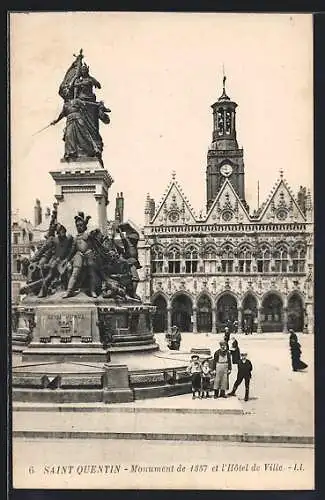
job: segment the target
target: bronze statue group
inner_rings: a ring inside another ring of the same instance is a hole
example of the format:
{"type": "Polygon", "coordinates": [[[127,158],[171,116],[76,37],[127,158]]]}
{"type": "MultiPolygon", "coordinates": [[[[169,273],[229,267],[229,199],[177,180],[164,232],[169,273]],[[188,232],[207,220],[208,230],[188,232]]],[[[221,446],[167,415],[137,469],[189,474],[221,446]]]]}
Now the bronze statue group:
{"type": "Polygon", "coordinates": [[[98,229],[88,231],[87,228],[90,217],[81,212],[74,217],[77,234],[74,238],[67,234],[66,228],[57,221],[57,205],[55,204],[46,238],[38,250],[29,261],[24,262],[24,271],[27,283],[20,291],[21,294],[36,295],[41,299],[63,290],[62,299],[72,297],[82,291],[92,298],[101,297],[142,302],[136,293],[137,286],[139,281],[138,270],[141,266],[138,260],[137,246],[139,238],[137,231],[128,223],[113,223],[114,229],[111,236],[105,235],[98,229]]]}

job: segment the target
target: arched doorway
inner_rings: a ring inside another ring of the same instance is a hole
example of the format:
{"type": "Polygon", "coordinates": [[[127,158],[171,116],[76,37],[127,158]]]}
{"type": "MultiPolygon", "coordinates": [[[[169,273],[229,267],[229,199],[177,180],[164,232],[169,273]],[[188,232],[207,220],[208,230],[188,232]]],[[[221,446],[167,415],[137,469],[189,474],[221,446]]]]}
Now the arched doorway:
{"type": "Polygon", "coordinates": [[[153,324],[153,331],[156,333],[163,332],[167,331],[167,305],[166,301],[164,297],[160,295],[158,295],[153,302],[153,305],[157,308],[153,316],[152,322],[153,324]]]}
{"type": "Polygon", "coordinates": [[[188,332],[192,331],[192,302],[190,298],[184,294],[175,297],[172,302],[172,325],[177,325],[181,332],[188,332]]]}
{"type": "Polygon", "coordinates": [[[242,322],[242,328],[244,332],[256,332],[257,328],[256,317],[257,319],[257,300],[253,295],[249,294],[243,299],[242,322]]]}
{"type": "Polygon", "coordinates": [[[217,305],[217,329],[220,333],[226,326],[230,326],[230,331],[232,331],[233,323],[235,321],[237,321],[238,317],[237,302],[234,296],[230,294],[223,294],[219,299],[217,305]]]}
{"type": "Polygon", "coordinates": [[[212,316],[211,301],[208,296],[202,295],[199,300],[197,306],[197,328],[198,332],[211,332],[212,328],[212,316]]]}
{"type": "Polygon", "coordinates": [[[283,303],[280,297],[275,294],[271,293],[264,298],[262,303],[261,322],[261,327],[263,332],[283,332],[283,303]]]}
{"type": "Polygon", "coordinates": [[[294,293],[288,300],[288,328],[299,332],[303,332],[304,322],[304,313],[303,302],[301,298],[298,294],[294,293]]]}

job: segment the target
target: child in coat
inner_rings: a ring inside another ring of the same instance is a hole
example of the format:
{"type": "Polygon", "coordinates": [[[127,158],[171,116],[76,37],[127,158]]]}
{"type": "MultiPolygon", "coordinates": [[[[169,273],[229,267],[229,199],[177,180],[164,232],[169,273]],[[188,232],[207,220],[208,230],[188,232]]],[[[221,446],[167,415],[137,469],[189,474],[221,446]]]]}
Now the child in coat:
{"type": "Polygon", "coordinates": [[[194,353],[191,357],[191,362],[187,369],[187,372],[191,375],[192,383],[192,399],[195,399],[197,393],[198,397],[200,397],[201,383],[201,364],[199,360],[199,356],[195,354],[194,353]]]}
{"type": "Polygon", "coordinates": [[[211,381],[211,373],[210,364],[208,359],[207,359],[202,362],[201,380],[201,398],[205,397],[204,396],[204,392],[206,394],[206,398],[210,397],[209,393],[211,381]]]}

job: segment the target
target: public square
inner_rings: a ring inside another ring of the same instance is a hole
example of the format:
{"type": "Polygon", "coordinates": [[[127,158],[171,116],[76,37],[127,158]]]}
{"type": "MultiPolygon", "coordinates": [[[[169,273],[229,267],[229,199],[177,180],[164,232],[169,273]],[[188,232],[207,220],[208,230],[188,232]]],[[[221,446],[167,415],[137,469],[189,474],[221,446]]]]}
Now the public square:
{"type": "MultiPolygon", "coordinates": [[[[237,390],[237,396],[224,399],[192,400],[191,394],[164,398],[140,400],[130,403],[106,405],[102,403],[92,404],[71,404],[13,403],[13,423],[14,459],[17,481],[42,481],[49,483],[63,480],[59,475],[47,477],[27,474],[22,480],[22,468],[26,466],[19,457],[31,456],[30,451],[37,448],[40,452],[33,455],[32,465],[37,470],[46,463],[58,463],[58,457],[65,456],[64,463],[80,463],[82,455],[87,463],[104,463],[109,457],[109,462],[129,464],[134,461],[134,450],[140,450],[141,463],[160,464],[165,461],[191,463],[193,455],[198,462],[211,464],[215,461],[240,462],[240,456],[246,457],[246,462],[268,462],[286,463],[290,460],[304,464],[304,475],[297,474],[302,482],[312,477],[314,422],[314,412],[313,335],[300,335],[302,358],[309,366],[304,372],[292,372],[287,334],[236,335],[241,350],[245,350],[253,364],[253,372],[249,402],[244,402],[244,385],[237,390]],[[60,445],[64,441],[64,454],[60,445]],[[85,457],[83,450],[88,450],[85,457]]],[[[184,333],[179,356],[188,361],[192,347],[210,348],[212,353],[218,347],[221,335],[184,333]]],[[[163,335],[156,335],[161,350],[155,356],[173,358],[175,353],[168,350],[163,335]]],[[[210,476],[196,475],[200,488],[217,487],[210,476]]],[[[135,474],[125,478],[131,487],[137,487],[144,478],[135,474]]],[[[98,477],[98,486],[113,487],[121,477],[108,484],[107,479],[98,477]]],[[[75,487],[77,481],[86,481],[85,476],[76,476],[66,487],[75,487]]],[[[154,483],[164,487],[161,475],[157,475],[154,483]]],[[[231,388],[235,377],[236,367],[234,367],[229,381],[231,388]]],[[[227,488],[227,479],[222,476],[222,487],[227,488]]],[[[236,487],[243,487],[238,474],[236,487]]],[[[265,484],[272,479],[272,475],[266,475],[265,484]]],[[[175,475],[176,481],[181,481],[180,475],[175,475]]],[[[150,474],[148,487],[152,486],[150,474]]]]}
{"type": "Polygon", "coordinates": [[[11,95],[12,126],[12,180],[11,263],[13,478],[15,487],[76,488],[309,489],[314,487],[314,251],[313,162],[312,24],[310,16],[263,16],[263,23],[255,16],[192,15],[153,13],[85,16],[81,13],[46,13],[26,16],[11,14],[11,95]],[[215,386],[220,382],[220,398],[192,398],[191,385],[202,383],[200,365],[189,366],[193,352],[214,361],[215,386]],[[227,329],[236,333],[241,354],[246,351],[253,368],[249,397],[243,384],[229,396],[237,375],[250,379],[250,363],[231,366],[225,345],[216,353],[227,329]],[[177,329],[182,335],[180,350],[169,350],[164,332],[177,343],[177,329]],[[258,41],[264,40],[262,57],[258,41]],[[102,65],[102,53],[110,65],[102,65]]]}

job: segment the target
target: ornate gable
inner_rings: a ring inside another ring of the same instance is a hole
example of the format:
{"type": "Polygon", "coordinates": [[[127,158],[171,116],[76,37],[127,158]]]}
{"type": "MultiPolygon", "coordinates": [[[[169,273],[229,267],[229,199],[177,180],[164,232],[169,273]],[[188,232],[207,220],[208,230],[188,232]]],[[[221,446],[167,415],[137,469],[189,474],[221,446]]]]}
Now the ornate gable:
{"type": "Polygon", "coordinates": [[[214,201],[207,215],[206,223],[217,223],[221,224],[228,223],[246,223],[250,222],[249,217],[242,203],[229,180],[226,180],[214,201]]]}
{"type": "Polygon", "coordinates": [[[168,187],[152,221],[151,224],[158,225],[165,224],[163,225],[191,224],[196,222],[193,210],[178,183],[175,179],[175,174],[173,174],[173,178],[168,187]]]}
{"type": "Polygon", "coordinates": [[[301,222],[305,222],[305,218],[294,197],[287,183],[283,177],[282,172],[280,178],[276,183],[267,200],[264,205],[259,218],[259,222],[264,223],[280,223],[301,222]]]}

